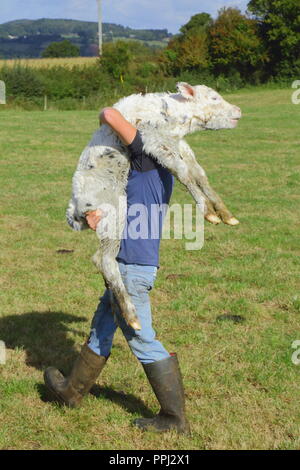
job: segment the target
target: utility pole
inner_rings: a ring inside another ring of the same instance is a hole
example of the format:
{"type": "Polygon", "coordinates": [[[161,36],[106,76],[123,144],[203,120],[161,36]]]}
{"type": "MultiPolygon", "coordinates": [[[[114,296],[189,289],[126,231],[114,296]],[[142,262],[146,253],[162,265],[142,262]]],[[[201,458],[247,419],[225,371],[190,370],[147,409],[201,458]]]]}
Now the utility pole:
{"type": "Polygon", "coordinates": [[[99,45],[99,55],[101,58],[102,54],[102,0],[97,0],[98,8],[98,27],[99,45]]]}

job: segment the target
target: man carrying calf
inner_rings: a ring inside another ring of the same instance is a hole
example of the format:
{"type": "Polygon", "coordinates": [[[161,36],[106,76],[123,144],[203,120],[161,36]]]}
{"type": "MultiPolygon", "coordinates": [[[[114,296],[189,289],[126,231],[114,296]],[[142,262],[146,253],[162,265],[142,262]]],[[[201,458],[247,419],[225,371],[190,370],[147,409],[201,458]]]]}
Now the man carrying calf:
{"type": "MultiPolygon", "coordinates": [[[[108,288],[102,298],[94,315],[89,339],[82,349],[68,378],[64,378],[58,370],[52,367],[45,370],[45,383],[60,402],[73,407],[79,405],[84,394],[88,393],[106,363],[111,351],[114,334],[119,325],[133,353],[141,363],[161,407],[159,414],[152,419],[142,418],[138,419],[135,424],[144,430],[150,428],[157,431],[165,431],[172,429],[182,432],[189,432],[189,425],[185,415],[185,406],[183,386],[177,356],[169,353],[157,339],[153,328],[149,292],[153,287],[159,263],[159,249],[163,218],[159,216],[158,238],[131,239],[130,234],[122,239],[119,253],[117,259],[124,284],[136,309],[137,316],[141,325],[141,330],[137,331],[128,326],[117,309],[114,319],[108,288]]],[[[169,203],[173,186],[173,178],[169,171],[156,162],[151,156],[143,151],[143,143],[140,134],[135,127],[126,120],[118,110],[106,107],[101,114],[101,122],[110,126],[128,148],[131,164],[127,188],[128,213],[134,204],[142,204],[145,208],[145,214],[150,215],[141,221],[148,227],[151,223],[151,205],[161,206],[169,203]]],[[[86,219],[90,228],[95,230],[102,217],[101,210],[86,212],[86,219]]],[[[131,219],[128,214],[127,221],[129,227],[131,219]]],[[[153,233],[150,227],[149,234],[153,233]]]]}
{"type": "Polygon", "coordinates": [[[91,142],[80,158],[77,172],[74,176],[73,195],[68,211],[68,221],[73,228],[84,226],[86,220],[89,227],[96,231],[100,242],[100,248],[94,257],[97,265],[109,274],[114,264],[118,268],[111,275],[110,289],[117,299],[121,287],[135,308],[138,322],[124,321],[125,312],[116,311],[116,325],[112,313],[112,304],[107,290],[101,300],[94,317],[88,342],[84,346],[68,378],[64,378],[57,369],[49,368],[45,371],[45,383],[59,401],[70,406],[77,406],[93,384],[104,366],[110,353],[116,327],[120,326],[131,349],[143,366],[149,381],[161,406],[159,414],[151,419],[140,419],[135,423],[142,429],[152,428],[158,431],[176,430],[180,432],[189,432],[189,425],[185,416],[184,394],[181,377],[176,355],[169,354],[156,337],[152,325],[149,292],[153,286],[159,262],[158,256],[163,217],[159,218],[158,236],[154,238],[123,237],[116,264],[115,258],[117,251],[107,257],[103,256],[103,247],[110,244],[99,229],[104,215],[99,209],[106,193],[106,179],[118,180],[118,170],[113,171],[111,162],[120,165],[128,163],[120,145],[120,140],[127,146],[130,157],[130,170],[127,187],[127,199],[128,207],[127,222],[130,227],[130,208],[137,203],[145,207],[147,216],[144,222],[151,229],[146,232],[152,234],[150,214],[152,205],[160,206],[169,202],[173,185],[172,172],[189,191],[200,208],[205,197],[206,207],[206,218],[214,217],[214,209],[228,225],[235,225],[239,222],[232,216],[216,193],[211,189],[204,171],[198,163],[192,151],[182,137],[197,130],[234,128],[241,116],[241,109],[228,103],[212,89],[204,86],[193,87],[188,84],[178,83],[178,94],[163,94],[133,95],[122,100],[113,107],[104,109],[101,115],[101,122],[106,125],[96,132],[91,142]],[[102,187],[97,179],[93,180],[91,175],[98,171],[102,174],[102,187]],[[141,135],[137,128],[139,124],[145,141],[143,146],[141,135]],[[103,167],[108,172],[103,181],[103,167]],[[118,275],[121,282],[114,282],[118,275]],[[112,150],[117,152],[117,157],[112,154],[112,150]],[[97,181],[93,185],[88,181],[97,181]],[[97,190],[89,191],[96,186],[97,190]]]}

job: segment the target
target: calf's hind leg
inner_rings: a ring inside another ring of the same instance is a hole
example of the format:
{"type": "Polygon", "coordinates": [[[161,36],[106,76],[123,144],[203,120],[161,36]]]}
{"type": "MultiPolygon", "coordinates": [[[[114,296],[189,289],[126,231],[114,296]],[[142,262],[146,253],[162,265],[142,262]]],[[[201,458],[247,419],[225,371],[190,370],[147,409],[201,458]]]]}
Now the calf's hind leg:
{"type": "Polygon", "coordinates": [[[136,330],[140,330],[141,326],[136,314],[135,308],[125,287],[121,276],[116,258],[119,248],[119,240],[115,241],[109,240],[105,240],[100,242],[100,247],[93,257],[93,261],[102,274],[106,284],[113,294],[114,298],[117,302],[121,312],[127,324],[136,330]]]}

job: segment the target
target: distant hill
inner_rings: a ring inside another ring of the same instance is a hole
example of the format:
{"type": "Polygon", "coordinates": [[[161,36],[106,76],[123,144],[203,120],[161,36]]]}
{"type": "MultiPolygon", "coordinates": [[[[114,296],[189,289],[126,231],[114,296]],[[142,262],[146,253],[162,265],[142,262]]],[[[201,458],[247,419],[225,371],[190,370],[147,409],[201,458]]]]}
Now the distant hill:
{"type": "MultiPolygon", "coordinates": [[[[80,47],[81,55],[85,56],[94,55],[96,50],[98,26],[96,22],[92,22],[63,19],[46,19],[32,20],[22,19],[8,22],[0,25],[0,58],[24,58],[39,57],[48,44],[52,42],[67,39],[80,47]]],[[[172,36],[167,29],[157,30],[153,29],[147,30],[138,29],[133,29],[119,25],[108,23],[103,23],[103,39],[105,43],[119,38],[126,39],[134,39],[152,43],[159,41],[166,41],[172,36]]]]}

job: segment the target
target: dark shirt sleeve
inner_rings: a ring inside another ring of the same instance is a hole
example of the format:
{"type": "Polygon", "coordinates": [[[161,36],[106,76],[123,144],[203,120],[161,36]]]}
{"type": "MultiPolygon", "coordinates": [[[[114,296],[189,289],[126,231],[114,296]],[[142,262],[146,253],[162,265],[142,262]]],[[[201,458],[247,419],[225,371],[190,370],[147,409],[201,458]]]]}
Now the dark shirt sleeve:
{"type": "Polygon", "coordinates": [[[131,169],[141,172],[145,172],[162,167],[155,160],[152,156],[144,152],[143,147],[143,143],[141,135],[139,131],[137,131],[136,135],[132,143],[127,146],[129,153],[131,165],[131,169]]]}

